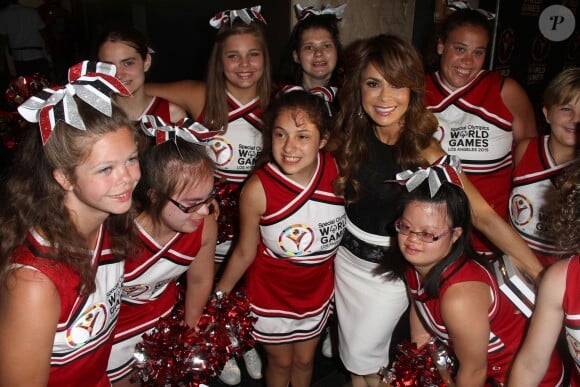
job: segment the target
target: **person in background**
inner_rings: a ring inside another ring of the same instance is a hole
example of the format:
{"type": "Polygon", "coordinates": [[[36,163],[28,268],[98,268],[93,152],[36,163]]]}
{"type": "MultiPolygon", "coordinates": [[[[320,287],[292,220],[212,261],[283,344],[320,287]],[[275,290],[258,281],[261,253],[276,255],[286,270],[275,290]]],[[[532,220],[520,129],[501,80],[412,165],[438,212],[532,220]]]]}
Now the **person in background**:
{"type": "Polygon", "coordinates": [[[19,111],[27,121],[39,122],[41,137],[30,133],[18,147],[19,154],[8,182],[0,214],[2,234],[0,247],[0,386],[110,386],[106,368],[121,300],[121,287],[123,280],[123,259],[131,254],[136,238],[133,227],[132,193],[140,177],[136,136],[133,125],[105,93],[107,85],[115,92],[129,93],[114,76],[114,67],[103,63],[84,62],[70,68],[68,86],[57,90],[47,88],[21,105],[19,111]],[[50,95],[66,98],[69,115],[62,115],[64,101],[46,101],[50,95]],[[102,94],[92,94],[95,86],[101,88],[102,94]],[[74,88],[79,93],[74,95],[69,91],[74,88]]]}
{"type": "Polygon", "coordinates": [[[154,329],[160,318],[170,316],[178,298],[177,280],[185,273],[185,323],[192,327],[196,326],[213,287],[214,259],[217,230],[217,224],[213,216],[208,216],[215,192],[213,188],[213,163],[196,137],[196,132],[187,124],[194,124],[191,120],[178,126],[167,126],[156,117],[152,117],[153,127],[146,128],[151,135],[159,139],[158,144],[147,150],[141,158],[143,174],[135,192],[136,207],[139,212],[135,223],[141,242],[136,255],[125,260],[125,273],[122,290],[122,302],[107,371],[113,385],[119,387],[140,385],[139,381],[132,382],[135,361],[135,345],[140,342],[143,334],[150,333],[154,329]]]}
{"type": "MultiPolygon", "coordinates": [[[[339,92],[339,111],[337,119],[340,132],[338,156],[340,174],[336,188],[345,194],[347,219],[345,232],[335,260],[335,296],[338,321],[339,354],[346,368],[351,374],[353,386],[358,387],[377,384],[379,369],[389,363],[389,347],[395,326],[409,306],[402,275],[404,262],[390,249],[392,237],[396,235],[393,225],[399,215],[398,205],[401,199],[401,189],[391,184],[384,183],[403,169],[425,167],[431,164],[445,162],[459,163],[458,159],[447,156],[433,136],[437,128],[437,119],[423,105],[425,78],[420,57],[412,45],[393,35],[380,35],[355,42],[348,49],[345,56],[345,81],[339,92]]],[[[464,175],[460,175],[471,203],[475,226],[522,266],[534,275],[539,273],[541,266],[532,252],[518,235],[487,203],[464,175]]]]}
{"type": "Polygon", "coordinates": [[[339,87],[341,82],[342,64],[342,46],[337,22],[342,19],[346,4],[336,7],[327,6],[321,9],[310,7],[304,8],[296,3],[295,8],[297,21],[291,33],[287,47],[280,68],[280,87],[287,85],[301,85],[306,91],[316,87],[339,87]]]}
{"type": "MultiPolygon", "coordinates": [[[[488,261],[485,256],[472,254],[469,245],[469,235],[471,228],[471,211],[469,201],[463,189],[457,171],[447,164],[417,171],[414,175],[410,170],[406,175],[409,193],[403,197],[403,214],[395,223],[400,251],[410,266],[406,271],[406,281],[413,304],[411,311],[411,339],[420,347],[427,342],[417,338],[433,335],[450,347],[455,355],[458,365],[454,381],[456,386],[480,386],[506,383],[513,359],[525,335],[527,320],[504,293],[500,291],[495,276],[488,268],[488,261]]],[[[563,385],[564,368],[556,351],[546,351],[546,358],[549,362],[549,371],[542,380],[538,380],[539,386],[551,387],[563,385]]]]}
{"type": "MultiPolygon", "coordinates": [[[[216,248],[216,271],[219,277],[221,265],[231,252],[232,242],[239,236],[239,196],[242,185],[253,169],[262,149],[262,114],[270,100],[271,88],[270,63],[264,28],[265,21],[260,12],[260,5],[251,8],[224,11],[217,14],[210,20],[210,25],[218,30],[209,60],[206,81],[182,81],[166,84],[147,84],[146,89],[147,93],[165,98],[183,107],[189,115],[211,130],[221,130],[220,134],[209,140],[209,153],[216,165],[215,177],[220,211],[218,222],[218,244],[216,248]]],[[[219,378],[226,384],[235,385],[241,382],[241,371],[233,357],[226,364],[219,378]]],[[[261,379],[262,362],[255,348],[243,355],[249,375],[254,379],[261,379]]]]}
{"type": "Polygon", "coordinates": [[[576,161],[564,174],[559,177],[560,183],[558,205],[554,211],[552,228],[556,236],[556,246],[571,253],[572,257],[558,261],[548,268],[542,279],[539,290],[536,305],[525,341],[515,359],[508,386],[520,387],[537,386],[548,370],[549,359],[547,355],[550,349],[555,347],[564,325],[564,336],[574,365],[570,371],[570,386],[575,387],[580,386],[580,358],[579,354],[580,342],[580,197],[580,162],[576,161]]]}
{"type": "Polygon", "coordinates": [[[8,69],[12,77],[29,75],[35,73],[39,73],[49,78],[52,78],[51,70],[52,60],[47,43],[45,31],[45,25],[41,17],[35,9],[23,5],[17,0],[10,0],[7,6],[0,11],[0,58],[1,68],[8,69]]]}
{"type": "MultiPolygon", "coordinates": [[[[461,159],[464,172],[490,205],[503,219],[508,220],[508,200],[511,187],[512,149],[520,140],[537,136],[535,116],[532,106],[523,88],[512,78],[506,78],[495,72],[483,69],[491,34],[490,22],[480,11],[471,9],[459,9],[448,15],[442,24],[436,48],[439,59],[439,70],[426,76],[425,106],[435,114],[439,122],[438,129],[435,135],[444,151],[461,159]]],[[[492,255],[498,248],[476,230],[473,234],[473,247],[477,252],[492,255]]]]}
{"type": "Polygon", "coordinates": [[[114,99],[132,121],[139,122],[144,115],[153,115],[159,117],[166,123],[176,123],[187,115],[181,107],[164,99],[148,94],[144,87],[146,73],[151,68],[153,52],[142,33],[132,27],[115,27],[106,32],[98,46],[98,60],[114,64],[117,68],[117,76],[131,92],[131,96],[118,96],[114,99]]]}
{"type": "Polygon", "coordinates": [[[241,217],[241,233],[222,277],[215,286],[217,290],[229,293],[247,271],[245,285],[253,314],[257,317],[252,334],[258,342],[262,343],[267,356],[266,383],[269,387],[310,387],[316,348],[332,309],[331,304],[334,292],[333,262],[344,228],[345,216],[343,199],[333,193],[333,182],[337,175],[337,166],[331,154],[322,150],[328,142],[333,126],[327,103],[322,98],[301,90],[281,94],[269,109],[265,135],[265,158],[270,162],[259,169],[248,179],[242,191],[240,207],[241,217]]]}
{"type": "Polygon", "coordinates": [[[550,134],[530,139],[525,139],[518,143],[514,151],[514,169],[512,173],[513,185],[509,202],[510,221],[513,226],[546,267],[560,259],[562,255],[568,253],[557,248],[555,244],[556,235],[551,232],[550,227],[551,221],[548,215],[557,195],[555,180],[577,157],[577,131],[580,124],[580,67],[565,69],[551,81],[544,92],[543,114],[551,129],[550,134]]]}

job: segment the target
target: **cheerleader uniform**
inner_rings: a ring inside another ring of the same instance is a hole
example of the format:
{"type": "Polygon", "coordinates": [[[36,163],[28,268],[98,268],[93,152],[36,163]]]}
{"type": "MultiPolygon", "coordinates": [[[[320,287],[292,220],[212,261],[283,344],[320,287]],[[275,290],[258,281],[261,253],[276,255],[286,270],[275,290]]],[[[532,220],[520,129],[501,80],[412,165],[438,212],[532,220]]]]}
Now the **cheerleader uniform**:
{"type": "MultiPolygon", "coordinates": [[[[504,384],[512,362],[522,342],[526,332],[527,320],[499,289],[495,278],[485,268],[475,261],[462,257],[444,270],[441,276],[438,298],[431,299],[427,297],[422,286],[421,279],[417,271],[411,267],[407,269],[406,276],[410,294],[419,314],[422,318],[429,330],[453,350],[453,338],[449,335],[441,314],[441,302],[447,290],[455,284],[466,282],[482,282],[489,286],[492,302],[488,312],[490,328],[487,363],[488,370],[487,377],[504,384]]],[[[539,386],[552,387],[562,385],[564,374],[563,366],[557,353],[554,350],[547,372],[539,386]]]]}
{"type": "Polygon", "coordinates": [[[140,118],[146,115],[151,115],[159,117],[166,123],[172,123],[170,113],[170,105],[168,101],[159,97],[153,97],[149,104],[141,115],[140,118]]]}
{"type": "Polygon", "coordinates": [[[175,305],[178,292],[176,281],[189,267],[201,247],[201,238],[203,230],[203,223],[195,232],[186,234],[177,233],[163,246],[159,244],[135,221],[140,238],[144,245],[137,258],[128,258],[125,262],[125,276],[122,289],[122,303],[117,326],[114,336],[114,342],[107,370],[109,376],[113,382],[123,379],[133,371],[135,345],[140,342],[144,333],[149,333],[161,318],[169,315],[175,305]]]}
{"type": "Polygon", "coordinates": [[[567,272],[566,281],[566,288],[563,301],[564,321],[565,334],[569,350],[575,365],[571,377],[571,387],[580,387],[580,292],[578,292],[578,287],[580,283],[580,256],[576,255],[570,259],[567,272]]]}
{"type": "Polygon", "coordinates": [[[101,226],[95,248],[92,252],[92,262],[96,270],[96,290],[88,295],[79,295],[78,288],[81,279],[71,267],[61,262],[57,262],[50,258],[54,252],[49,243],[33,230],[29,231],[23,245],[15,250],[11,263],[12,268],[22,267],[37,270],[48,277],[54,284],[59,295],[61,308],[56,330],[50,363],[50,372],[48,382],[48,387],[75,386],[94,386],[98,387],[111,386],[106,373],[106,367],[111,349],[113,332],[117,321],[121,299],[121,286],[123,279],[123,261],[111,256],[110,244],[108,235],[101,226]]]}
{"type": "Polygon", "coordinates": [[[572,161],[558,165],[553,159],[548,148],[549,135],[531,139],[520,162],[514,169],[512,174],[513,184],[509,200],[509,210],[511,223],[528,245],[536,254],[541,262],[546,267],[558,260],[565,252],[556,248],[553,236],[548,231],[549,220],[547,218],[547,207],[558,198],[558,192],[553,181],[572,161]]]}
{"type": "MultiPolygon", "coordinates": [[[[425,106],[439,119],[439,127],[434,137],[438,139],[442,148],[447,154],[459,156],[464,172],[489,204],[505,221],[508,217],[508,198],[511,185],[512,151],[513,141],[512,124],[513,116],[504,104],[501,97],[501,90],[504,78],[496,72],[482,70],[470,83],[454,91],[444,86],[439,71],[426,76],[425,106]]],[[[497,249],[476,229],[472,236],[472,245],[477,252],[489,253],[497,249]]]]}
{"type": "MultiPolygon", "coordinates": [[[[216,185],[218,189],[218,200],[220,204],[220,217],[218,221],[218,242],[215,261],[220,264],[229,253],[232,247],[232,240],[239,235],[239,213],[238,209],[240,189],[242,184],[253,170],[256,162],[262,151],[262,134],[261,129],[263,125],[259,98],[256,98],[244,105],[228,92],[226,92],[228,105],[228,125],[221,134],[214,137],[208,141],[208,152],[216,167],[216,185]]],[[[198,121],[203,122],[203,112],[198,121]]]]}
{"type": "Polygon", "coordinates": [[[252,334],[257,341],[269,344],[291,343],[310,339],[321,334],[331,313],[331,303],[334,293],[334,282],[333,261],[344,230],[345,216],[343,199],[333,193],[332,182],[337,176],[336,164],[330,153],[320,152],[315,173],[306,187],[287,178],[271,163],[256,171],[267,195],[267,208],[260,221],[260,240],[256,257],[247,273],[247,292],[253,314],[258,317],[252,334]]]}

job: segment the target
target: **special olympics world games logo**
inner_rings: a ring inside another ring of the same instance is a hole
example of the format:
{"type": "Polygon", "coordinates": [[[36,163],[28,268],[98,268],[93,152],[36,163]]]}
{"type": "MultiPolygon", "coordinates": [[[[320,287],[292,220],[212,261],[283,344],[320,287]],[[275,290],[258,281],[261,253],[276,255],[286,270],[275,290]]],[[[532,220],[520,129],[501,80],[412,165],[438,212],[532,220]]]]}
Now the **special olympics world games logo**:
{"type": "Polygon", "coordinates": [[[226,139],[222,137],[215,137],[208,141],[209,146],[209,150],[210,157],[212,157],[217,166],[222,166],[227,165],[231,161],[233,157],[233,147],[230,142],[226,139]]]}
{"type": "Polygon", "coordinates": [[[529,223],[533,216],[533,207],[530,201],[524,195],[517,194],[511,199],[510,206],[510,215],[513,223],[519,226],[523,226],[529,223]]]}
{"type": "Polygon", "coordinates": [[[74,322],[72,326],[67,329],[66,336],[67,343],[74,348],[82,346],[88,342],[94,337],[98,336],[106,325],[108,317],[108,313],[106,305],[102,303],[97,303],[91,307],[88,311],[83,314],[74,322]]]}
{"type": "Polygon", "coordinates": [[[300,224],[293,224],[282,231],[279,236],[278,241],[279,246],[288,256],[301,256],[308,252],[309,249],[315,241],[314,231],[308,225],[300,224]]]}

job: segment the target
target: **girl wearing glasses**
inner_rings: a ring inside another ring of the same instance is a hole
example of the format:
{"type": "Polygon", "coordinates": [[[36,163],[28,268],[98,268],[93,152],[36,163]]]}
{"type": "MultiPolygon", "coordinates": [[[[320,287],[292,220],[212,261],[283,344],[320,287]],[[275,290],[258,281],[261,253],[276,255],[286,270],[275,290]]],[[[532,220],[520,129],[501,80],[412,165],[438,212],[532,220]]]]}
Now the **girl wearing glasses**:
{"type": "MultiPolygon", "coordinates": [[[[436,184],[426,180],[403,197],[403,213],[395,225],[398,235],[398,245],[403,256],[412,265],[405,271],[408,288],[413,303],[411,317],[411,335],[432,334],[450,346],[457,358],[459,366],[456,377],[456,386],[483,386],[489,382],[505,383],[514,357],[525,335],[527,320],[499,289],[495,277],[489,270],[487,260],[483,255],[472,255],[469,243],[471,227],[471,212],[468,200],[455,171],[449,166],[431,168],[429,173],[442,179],[443,183],[436,184]],[[454,176],[457,183],[445,182],[445,176],[454,176]]],[[[563,367],[557,353],[553,351],[548,371],[539,386],[557,386],[562,383],[563,367]]]]}
{"type": "Polygon", "coordinates": [[[178,137],[173,141],[167,141],[155,146],[145,153],[141,162],[143,176],[135,192],[135,201],[139,212],[135,224],[141,241],[137,255],[126,260],[121,307],[111,355],[107,373],[115,386],[132,386],[139,385],[130,382],[136,344],[141,341],[141,336],[151,330],[161,317],[169,315],[175,304],[178,291],[176,281],[182,274],[186,272],[185,323],[192,327],[196,326],[213,286],[214,260],[217,226],[213,216],[209,216],[211,203],[215,194],[213,187],[213,163],[202,145],[189,143],[178,137]]]}

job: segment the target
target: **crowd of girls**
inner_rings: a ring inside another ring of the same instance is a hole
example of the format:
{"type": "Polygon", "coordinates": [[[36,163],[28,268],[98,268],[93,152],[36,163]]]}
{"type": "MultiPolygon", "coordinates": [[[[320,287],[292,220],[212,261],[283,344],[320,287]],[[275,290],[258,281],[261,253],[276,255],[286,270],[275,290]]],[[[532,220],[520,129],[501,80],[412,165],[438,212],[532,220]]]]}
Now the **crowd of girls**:
{"type": "MultiPolygon", "coordinates": [[[[345,7],[307,8],[296,5],[297,18],[279,80],[273,88],[261,7],[217,13],[209,22],[217,30],[205,80],[144,85],[153,51],[139,32],[126,27],[109,30],[98,46],[98,62],[83,62],[69,69],[69,83],[62,88],[47,88],[18,108],[24,118],[39,125],[19,147],[0,213],[3,234],[0,251],[0,385],[141,385],[132,373],[134,346],[174,307],[180,277],[185,281],[185,324],[195,326],[213,289],[228,293],[238,286],[246,291],[256,321],[252,334],[267,360],[264,370],[266,386],[310,386],[316,349],[335,308],[338,328],[338,353],[354,387],[377,385],[379,369],[389,363],[389,346],[398,322],[409,320],[409,338],[421,346],[434,335],[450,346],[459,360],[457,386],[502,383],[555,386],[563,383],[565,374],[557,351],[552,351],[563,323],[572,352],[578,346],[577,245],[558,241],[565,233],[556,227],[537,234],[522,219],[529,215],[534,229],[551,215],[557,225],[577,225],[577,189],[576,132],[580,116],[580,75],[577,68],[562,71],[546,89],[543,112],[553,132],[537,139],[533,111],[520,85],[482,68],[490,37],[488,21],[476,11],[462,9],[449,15],[438,38],[439,70],[425,76],[420,56],[412,45],[393,35],[379,35],[355,41],[343,53],[337,26],[345,7]],[[519,267],[538,279],[543,267],[552,264],[541,284],[536,308],[526,341],[527,321],[500,290],[489,266],[495,252],[510,256],[519,267]],[[484,158],[454,150],[449,129],[469,126],[488,127],[490,144],[484,158]],[[565,196],[560,206],[572,220],[553,214],[547,196],[560,192],[565,196]],[[482,238],[470,239],[472,225],[482,238]]],[[[239,385],[242,375],[235,359],[230,359],[219,376],[225,384],[239,385]]],[[[250,377],[262,378],[260,352],[253,349],[243,355],[250,377]]],[[[570,380],[577,385],[578,362],[570,380]]]]}

